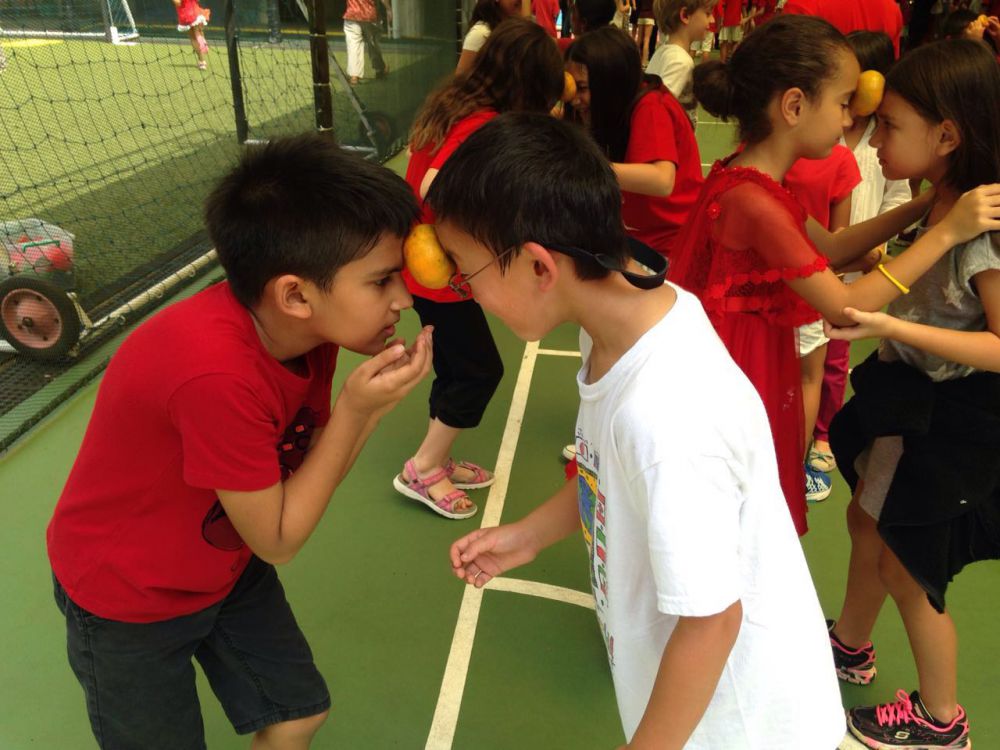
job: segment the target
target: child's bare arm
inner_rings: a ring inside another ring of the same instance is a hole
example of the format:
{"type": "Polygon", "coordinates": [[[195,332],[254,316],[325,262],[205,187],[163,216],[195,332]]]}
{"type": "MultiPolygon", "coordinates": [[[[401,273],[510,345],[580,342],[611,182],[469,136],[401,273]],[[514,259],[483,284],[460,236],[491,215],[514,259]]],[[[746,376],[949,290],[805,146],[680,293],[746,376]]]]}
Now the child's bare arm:
{"type": "Polygon", "coordinates": [[[508,570],[531,561],[543,549],[573,533],[580,527],[576,481],[568,481],[550,498],[526,517],[514,523],[492,528],[481,528],[457,540],[449,550],[454,575],[480,588],[493,578],[508,570]]]}
{"type": "Polygon", "coordinates": [[[275,564],[292,560],[319,522],[333,494],[349,470],[364,443],[383,414],[390,409],[426,375],[431,365],[429,332],[422,332],[410,355],[400,346],[390,348],[359,366],[347,379],[333,407],[330,420],[296,472],[287,480],[264,490],[245,492],[218,489],[218,497],[235,529],[258,557],[275,564]],[[401,358],[408,358],[405,365],[395,366],[401,358]]]}
{"type": "MultiPolygon", "coordinates": [[[[978,188],[963,195],[944,219],[929,230],[905,252],[882,265],[887,275],[876,269],[852,284],[845,285],[828,269],[805,278],[793,279],[787,282],[794,291],[808,302],[835,326],[853,326],[855,322],[843,312],[848,307],[866,311],[877,311],[899,296],[903,292],[890,280],[890,276],[907,288],[918,279],[951,248],[984,232],[1000,230],[1000,184],[978,188]]],[[[838,238],[859,227],[883,218],[877,217],[869,222],[851,227],[834,236],[838,238]]],[[[890,216],[893,211],[882,216],[890,216]]]]}
{"type": "Polygon", "coordinates": [[[851,340],[863,338],[888,338],[950,361],[988,371],[1000,372],[1000,270],[988,270],[975,275],[974,282],[985,310],[987,319],[987,330],[980,332],[959,331],[902,320],[881,312],[868,313],[852,309],[845,311],[855,325],[843,328],[833,328],[827,325],[829,336],[834,339],[851,340]]]}
{"type": "Polygon", "coordinates": [[[682,750],[707,709],[740,630],[742,619],[742,602],[737,601],[721,612],[708,617],[680,617],[664,651],[646,710],[627,750],[682,750]]]}
{"type": "Polygon", "coordinates": [[[676,165],[669,161],[657,161],[649,163],[612,163],[612,167],[615,172],[621,189],[626,191],[644,195],[663,197],[669,196],[674,188],[676,176],[676,165]]]}
{"type": "Polygon", "coordinates": [[[817,247],[836,267],[848,263],[887,241],[895,235],[921,218],[930,208],[933,197],[933,191],[929,190],[912,200],[894,209],[835,233],[828,230],[810,217],[807,222],[807,232],[810,238],[817,247]]]}

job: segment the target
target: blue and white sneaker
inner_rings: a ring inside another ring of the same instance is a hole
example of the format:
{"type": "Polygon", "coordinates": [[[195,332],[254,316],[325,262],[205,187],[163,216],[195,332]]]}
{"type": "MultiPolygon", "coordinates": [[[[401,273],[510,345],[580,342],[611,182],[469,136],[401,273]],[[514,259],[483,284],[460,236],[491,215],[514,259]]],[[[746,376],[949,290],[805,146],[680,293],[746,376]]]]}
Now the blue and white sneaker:
{"type": "Polygon", "coordinates": [[[805,465],[806,483],[806,500],[810,503],[816,503],[824,501],[830,494],[832,490],[832,481],[830,475],[807,464],[805,465]]]}

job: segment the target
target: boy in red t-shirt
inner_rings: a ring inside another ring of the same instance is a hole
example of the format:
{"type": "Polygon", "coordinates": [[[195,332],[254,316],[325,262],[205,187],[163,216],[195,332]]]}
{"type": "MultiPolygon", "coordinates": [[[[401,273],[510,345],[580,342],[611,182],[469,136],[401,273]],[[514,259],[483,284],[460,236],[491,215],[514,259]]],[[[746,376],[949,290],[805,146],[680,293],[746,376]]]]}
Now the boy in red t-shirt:
{"type": "Polygon", "coordinates": [[[94,733],[102,747],[156,749],[205,747],[192,658],[197,658],[238,734],[255,733],[254,747],[305,748],[328,714],[330,698],[272,566],[292,559],[318,525],[332,496],[381,416],[421,380],[430,368],[430,330],[422,332],[409,352],[392,336],[401,311],[413,303],[400,277],[403,238],[419,213],[408,185],[389,171],[341,151],[330,139],[308,134],[250,150],[208,198],[205,219],[228,279],[164,310],[135,329],[112,359],[103,380],[87,433],[46,533],[57,602],[66,619],[69,661],[84,690],[94,733]],[[374,356],[349,375],[331,408],[331,384],[339,346],[374,356]]]}

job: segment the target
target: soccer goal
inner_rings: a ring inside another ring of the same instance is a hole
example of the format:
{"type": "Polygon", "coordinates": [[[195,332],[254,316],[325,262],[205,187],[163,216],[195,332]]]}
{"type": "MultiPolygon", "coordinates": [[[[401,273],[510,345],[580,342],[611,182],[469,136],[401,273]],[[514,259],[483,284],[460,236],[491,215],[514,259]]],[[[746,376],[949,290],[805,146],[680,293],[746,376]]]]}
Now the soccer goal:
{"type": "Polygon", "coordinates": [[[139,36],[128,0],[6,0],[0,3],[0,37],[33,38],[83,38],[102,39],[115,44],[134,40],[139,36]]]}

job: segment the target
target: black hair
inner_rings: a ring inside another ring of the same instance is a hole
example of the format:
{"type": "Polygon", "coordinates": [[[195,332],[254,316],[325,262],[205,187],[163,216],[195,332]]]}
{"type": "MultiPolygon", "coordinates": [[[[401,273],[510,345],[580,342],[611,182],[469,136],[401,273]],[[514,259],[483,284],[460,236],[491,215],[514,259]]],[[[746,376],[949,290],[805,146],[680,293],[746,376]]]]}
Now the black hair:
{"type": "Polygon", "coordinates": [[[763,141],[772,132],[767,110],[774,95],[792,88],[800,88],[809,99],[817,96],[823,84],[837,75],[837,53],[851,51],[844,36],[828,22],[819,18],[795,14],[777,16],[749,34],[737,48],[727,63],[708,61],[696,66],[694,73],[694,94],[707,111],[725,120],[735,118],[738,122],[741,139],[749,145],[763,141]]]}
{"type": "Polygon", "coordinates": [[[582,27],[582,31],[592,31],[609,25],[614,17],[617,10],[615,0],[576,0],[574,6],[582,27]]]}
{"type": "Polygon", "coordinates": [[[590,129],[597,144],[612,161],[620,162],[624,160],[629,139],[631,115],[640,92],[643,76],[638,48],[633,40],[617,27],[608,26],[584,34],[570,45],[566,52],[566,60],[587,67],[590,96],[590,129]]]}
{"type": "Polygon", "coordinates": [[[948,120],[954,122],[960,133],[962,143],[948,155],[949,166],[943,181],[957,191],[964,192],[981,185],[1000,181],[1000,90],[1000,68],[987,45],[973,39],[952,39],[923,45],[908,53],[894,66],[887,77],[886,88],[902,97],[928,121],[938,123],[948,120]]]}
{"type": "Polygon", "coordinates": [[[221,180],[206,200],[205,217],[207,228],[236,299],[249,308],[258,303],[268,281],[283,274],[295,274],[328,290],[339,268],[366,255],[385,233],[403,238],[420,214],[415,198],[406,182],[390,170],[344,151],[328,136],[310,133],[247,148],[233,171],[221,180]]]}
{"type": "Polygon", "coordinates": [[[940,38],[945,39],[962,38],[966,29],[971,23],[977,20],[978,15],[969,9],[961,8],[950,13],[944,20],[940,29],[940,38]]]}
{"type": "Polygon", "coordinates": [[[469,28],[480,22],[485,23],[491,30],[496,27],[499,23],[505,19],[505,15],[500,10],[496,0],[478,0],[473,9],[469,22],[469,28]]]}
{"type": "Polygon", "coordinates": [[[857,58],[862,71],[873,70],[878,72],[885,76],[895,61],[895,51],[891,38],[883,32],[865,31],[856,31],[847,35],[846,39],[857,58]]]}
{"type": "MultiPolygon", "coordinates": [[[[424,201],[431,206],[438,220],[451,222],[499,256],[530,241],[575,247],[591,255],[602,254],[624,266],[628,256],[627,241],[621,215],[621,194],[610,164],[582,127],[541,113],[511,112],[496,117],[473,133],[448,159],[433,182],[424,201]]],[[[610,272],[595,261],[573,257],[577,276],[583,280],[604,278],[610,272]]],[[[499,258],[502,270],[509,266],[512,255],[499,258]]]]}

